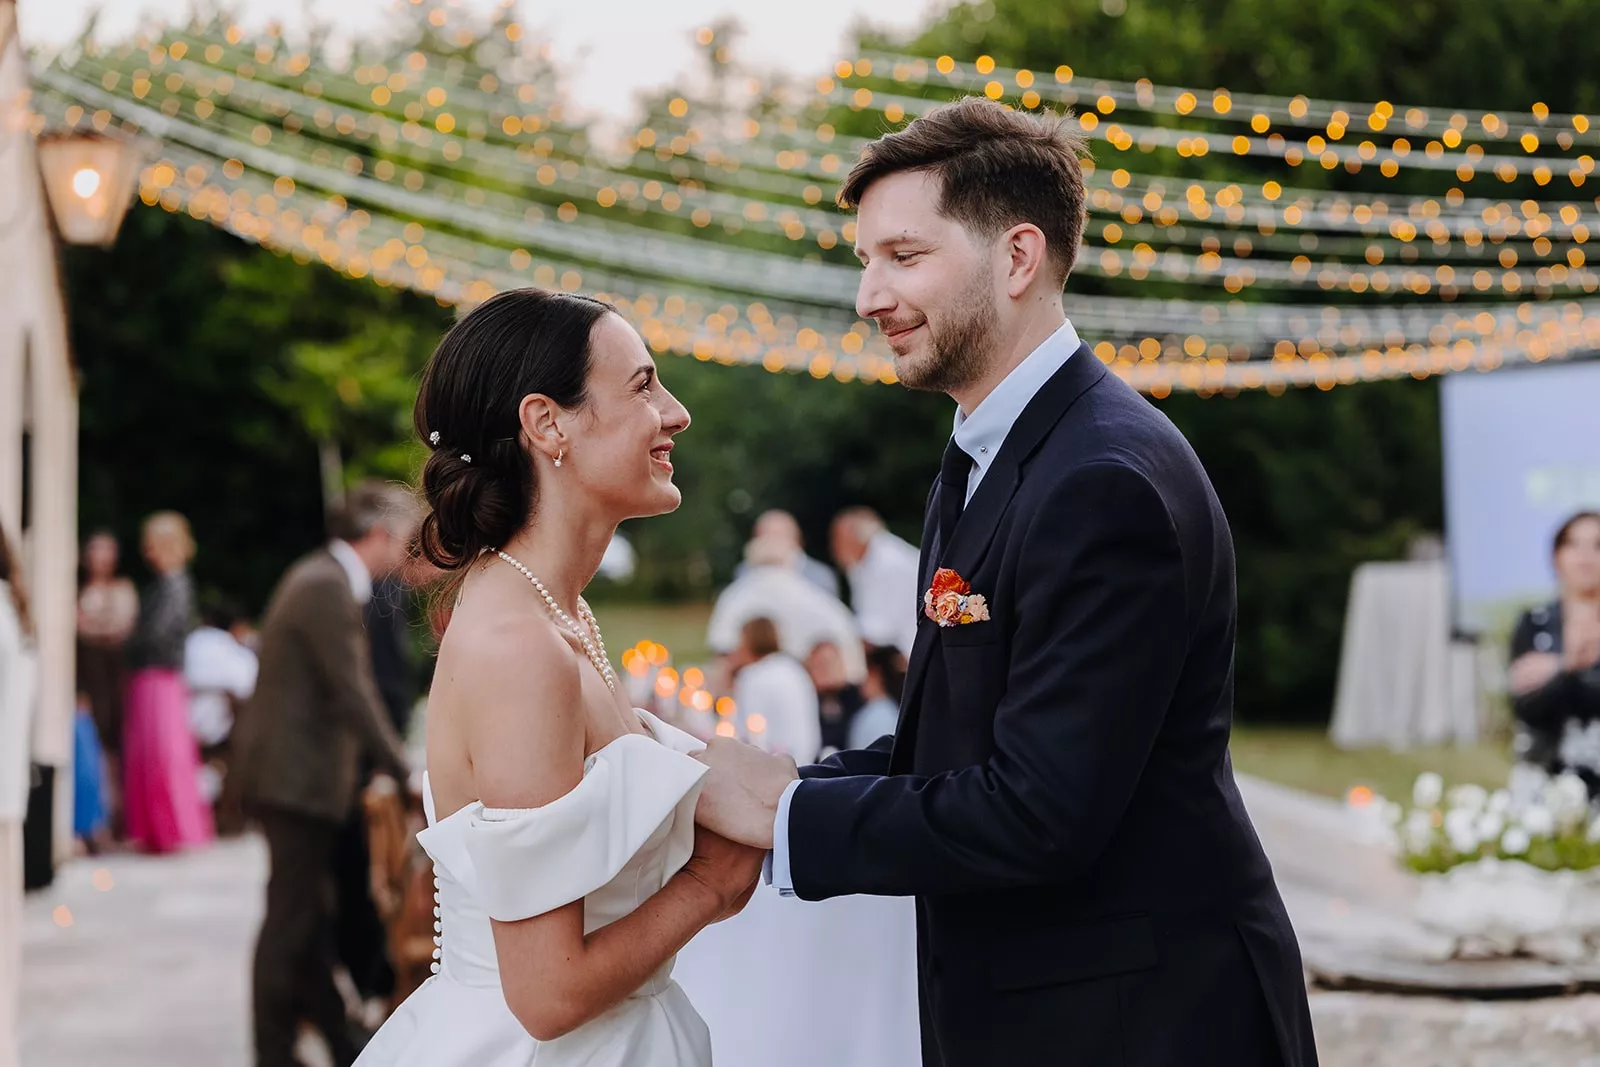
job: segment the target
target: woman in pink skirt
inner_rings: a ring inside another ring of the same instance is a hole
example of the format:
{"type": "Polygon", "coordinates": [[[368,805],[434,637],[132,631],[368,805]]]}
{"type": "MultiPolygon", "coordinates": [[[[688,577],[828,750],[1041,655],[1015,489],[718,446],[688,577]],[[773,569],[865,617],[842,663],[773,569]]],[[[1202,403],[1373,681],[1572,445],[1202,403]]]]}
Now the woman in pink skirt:
{"type": "Polygon", "coordinates": [[[123,744],[124,805],[127,837],[145,851],[163,853],[207,842],[214,836],[212,813],[198,789],[198,749],[188,719],[188,691],[182,674],[184,645],[194,617],[194,595],[187,567],[195,549],[188,522],[176,512],[158,512],[145,520],[142,550],[155,576],[141,597],[139,620],[127,650],[131,672],[126,699],[123,744]]]}

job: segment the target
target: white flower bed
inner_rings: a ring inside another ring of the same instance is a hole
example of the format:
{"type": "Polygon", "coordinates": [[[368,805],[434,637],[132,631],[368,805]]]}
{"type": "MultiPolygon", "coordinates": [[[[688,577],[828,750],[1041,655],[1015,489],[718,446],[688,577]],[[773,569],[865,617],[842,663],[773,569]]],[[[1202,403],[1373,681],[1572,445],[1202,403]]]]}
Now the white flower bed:
{"type": "Polygon", "coordinates": [[[1383,798],[1352,795],[1352,809],[1371,832],[1392,847],[1404,863],[1423,877],[1415,915],[1425,927],[1455,937],[1458,955],[1530,955],[1565,962],[1600,956],[1600,826],[1583,781],[1570,773],[1552,779],[1537,770],[1519,766],[1507,788],[1491,791],[1470,783],[1447,789],[1438,774],[1425,773],[1416,780],[1410,808],[1383,798]]]}

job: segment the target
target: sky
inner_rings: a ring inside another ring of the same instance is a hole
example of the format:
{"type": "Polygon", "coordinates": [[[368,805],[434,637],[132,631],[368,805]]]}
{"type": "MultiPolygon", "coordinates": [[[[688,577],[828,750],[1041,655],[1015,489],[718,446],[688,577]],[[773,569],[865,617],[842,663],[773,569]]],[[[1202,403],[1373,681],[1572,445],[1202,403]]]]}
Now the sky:
{"type": "MultiPolygon", "coordinates": [[[[694,65],[692,31],[726,13],[738,17],[747,31],[739,48],[740,59],[754,71],[780,69],[804,76],[822,72],[842,55],[850,26],[863,17],[875,24],[908,29],[949,5],[945,0],[567,0],[517,0],[522,20],[553,42],[560,65],[567,71],[574,101],[606,118],[619,120],[630,114],[635,92],[666,83],[694,65]]],[[[162,23],[186,18],[194,0],[18,0],[19,29],[26,45],[58,45],[75,37],[93,9],[101,9],[98,37],[114,41],[148,18],[162,23]]],[[[357,34],[381,26],[390,9],[408,0],[314,0],[316,12],[344,33],[357,34]]],[[[301,25],[308,0],[232,0],[247,29],[278,19],[289,32],[301,25]]],[[[497,0],[451,0],[453,5],[484,10],[497,0]]]]}

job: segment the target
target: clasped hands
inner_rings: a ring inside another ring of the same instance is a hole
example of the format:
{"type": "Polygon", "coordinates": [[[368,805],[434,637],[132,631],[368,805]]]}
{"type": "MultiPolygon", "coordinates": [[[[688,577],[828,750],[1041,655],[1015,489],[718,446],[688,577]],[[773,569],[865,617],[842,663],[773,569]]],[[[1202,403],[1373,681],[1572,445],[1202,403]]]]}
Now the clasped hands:
{"type": "Polygon", "coordinates": [[[704,751],[695,756],[709,768],[697,803],[694,853],[685,871],[717,895],[723,919],[741,910],[758,884],[763,858],[771,847],[777,806],[787,785],[799,776],[795,763],[790,757],[770,754],[733,739],[713,738],[704,751]]]}
{"type": "Polygon", "coordinates": [[[714,737],[696,757],[709,768],[702,787],[696,813],[697,823],[726,838],[764,851],[773,848],[773,829],[779,803],[785,790],[799,776],[794,759],[784,755],[771,754],[734,739],[714,737]]]}

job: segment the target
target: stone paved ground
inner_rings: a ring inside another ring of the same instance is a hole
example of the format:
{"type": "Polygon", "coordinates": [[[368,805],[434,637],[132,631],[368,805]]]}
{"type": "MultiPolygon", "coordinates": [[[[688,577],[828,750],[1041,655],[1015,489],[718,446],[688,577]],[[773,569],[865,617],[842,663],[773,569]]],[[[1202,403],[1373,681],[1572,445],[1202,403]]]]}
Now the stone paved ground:
{"type": "Polygon", "coordinates": [[[192,855],[154,858],[127,855],[77,861],[64,867],[53,887],[30,896],[25,906],[21,1062],[29,1067],[238,1067],[249,1064],[248,1019],[249,962],[261,910],[267,857],[260,840],[226,841],[192,855]]]}
{"type": "Polygon", "coordinates": [[[1312,996],[1312,1011],[1322,1067],[1600,1067],[1600,994],[1529,1001],[1469,1001],[1345,992],[1320,992],[1312,996]]]}
{"type": "MultiPolygon", "coordinates": [[[[131,856],[76,861],[61,872],[55,887],[29,897],[25,914],[22,1062],[30,1067],[248,1067],[248,963],[262,900],[266,856],[258,840],[229,841],[197,854],[159,859],[131,856]]],[[[1487,1002],[1345,992],[1316,992],[1311,1003],[1323,1067],[1600,1067],[1600,995],[1543,1000],[1487,1002]]],[[[1380,855],[1350,839],[1336,806],[1277,787],[1249,781],[1245,793],[1309,957],[1324,945],[1427,945],[1408,917],[1411,884],[1380,855]]]]}

